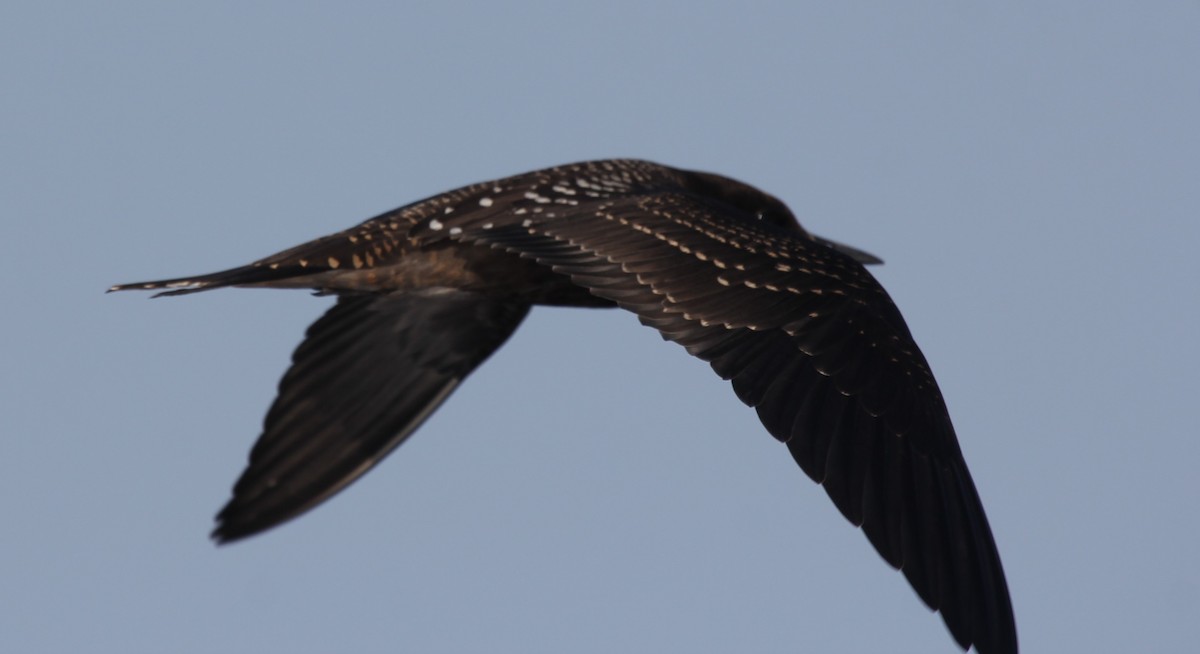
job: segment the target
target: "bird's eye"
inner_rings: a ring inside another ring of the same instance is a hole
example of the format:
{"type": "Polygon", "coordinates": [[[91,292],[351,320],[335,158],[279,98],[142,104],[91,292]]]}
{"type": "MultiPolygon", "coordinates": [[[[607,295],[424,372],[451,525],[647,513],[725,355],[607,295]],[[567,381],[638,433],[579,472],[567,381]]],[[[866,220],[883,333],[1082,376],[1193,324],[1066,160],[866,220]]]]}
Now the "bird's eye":
{"type": "Polygon", "coordinates": [[[770,224],[776,226],[782,226],[786,224],[786,219],[777,212],[767,209],[761,209],[756,212],[756,217],[758,221],[770,224]]]}

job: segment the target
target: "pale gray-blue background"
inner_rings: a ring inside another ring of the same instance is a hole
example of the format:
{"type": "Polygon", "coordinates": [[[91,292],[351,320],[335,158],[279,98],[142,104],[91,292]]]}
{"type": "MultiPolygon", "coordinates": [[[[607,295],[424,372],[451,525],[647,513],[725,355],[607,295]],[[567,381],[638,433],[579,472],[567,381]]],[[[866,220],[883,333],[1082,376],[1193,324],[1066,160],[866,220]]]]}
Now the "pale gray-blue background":
{"type": "Polygon", "coordinates": [[[551,2],[502,8],[482,3],[205,3],[203,8],[153,3],[7,3],[0,11],[0,261],[4,274],[0,393],[0,650],[14,652],[956,652],[944,628],[709,369],[621,312],[539,310],[410,442],[360,483],[304,518],[248,542],[217,549],[206,538],[302,331],[330,302],[298,292],[228,291],[177,299],[102,294],[108,284],[222,269],[351,225],[380,211],[467,183],[572,160],[629,155],[733,175],[782,197],[812,231],[867,249],[889,262],[874,271],[896,299],[941,382],[1004,558],[1026,652],[1184,651],[1196,646],[1200,605],[1196,406],[1200,206],[1200,6],[1196,3],[944,3],[611,3],[589,10],[551,2]]]}

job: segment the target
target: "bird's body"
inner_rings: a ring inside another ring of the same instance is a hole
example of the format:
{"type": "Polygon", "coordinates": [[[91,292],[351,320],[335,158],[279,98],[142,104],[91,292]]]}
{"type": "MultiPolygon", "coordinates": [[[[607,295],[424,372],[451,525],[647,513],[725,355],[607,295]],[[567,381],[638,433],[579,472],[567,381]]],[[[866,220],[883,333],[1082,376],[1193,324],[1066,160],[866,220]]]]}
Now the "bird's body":
{"type": "Polygon", "coordinates": [[[779,200],[735,180],[632,160],[607,160],[561,166],[469,186],[391,211],[351,228],[238,268],[202,276],[115,286],[110,290],[149,289],[178,294],[229,286],[311,289],[338,296],[337,304],[312,326],[296,352],[233,497],[219,515],[215,538],[225,542],[261,532],[310,509],[366,472],[411,434],[467,375],[507,339],[533,305],[624,308],[712,365],[813,479],[822,484],[843,514],[865,532],[882,556],[903,572],[926,604],[941,611],[958,644],[986,653],[1016,652],[1015,630],[1005,579],[988,525],[935,380],[895,305],[862,264],[870,256],[808,234],[779,200]]]}

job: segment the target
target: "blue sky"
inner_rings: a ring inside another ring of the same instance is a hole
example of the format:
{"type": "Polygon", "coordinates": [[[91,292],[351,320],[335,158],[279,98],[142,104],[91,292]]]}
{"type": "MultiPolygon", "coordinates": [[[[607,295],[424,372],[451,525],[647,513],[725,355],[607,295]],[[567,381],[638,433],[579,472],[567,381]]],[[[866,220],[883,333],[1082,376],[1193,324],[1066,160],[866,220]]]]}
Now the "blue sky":
{"type": "Polygon", "coordinates": [[[112,283],[219,270],[348,226],[379,212],[466,183],[574,160],[625,155],[732,175],[783,198],[810,230],[880,255],[888,264],[873,271],[896,300],[940,381],[1004,559],[1025,651],[1074,652],[1182,651],[1195,646],[1200,600],[1196,409],[1200,202],[1200,4],[1076,2],[1006,7],[956,3],[610,3],[584,10],[550,2],[501,8],[483,4],[113,3],[8,3],[0,12],[0,262],[6,274],[0,389],[4,430],[0,442],[0,650],[30,652],[723,652],[957,652],[944,628],[709,369],[621,312],[541,309],[410,441],[362,481],[304,518],[249,541],[217,549],[205,536],[242,465],[292,349],[329,301],[294,292],[234,290],[167,300],[102,293],[112,283]]]}

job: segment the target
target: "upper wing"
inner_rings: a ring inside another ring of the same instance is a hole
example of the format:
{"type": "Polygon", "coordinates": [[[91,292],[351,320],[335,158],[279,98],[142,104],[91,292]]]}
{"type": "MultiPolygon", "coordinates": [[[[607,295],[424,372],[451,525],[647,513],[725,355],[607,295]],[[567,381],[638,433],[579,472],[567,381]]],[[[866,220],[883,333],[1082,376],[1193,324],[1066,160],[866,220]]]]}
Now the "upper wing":
{"type": "Polygon", "coordinates": [[[293,354],[293,364],[281,381],[278,396],[265,418],[264,430],[250,454],[249,465],[235,485],[232,498],[219,514],[213,537],[224,543],[258,533],[311,509],[365,473],[408,437],[449,395],[460,382],[508,338],[529,310],[528,304],[441,289],[433,292],[345,296],[309,328],[305,339],[293,354]]]}
{"type": "Polygon", "coordinates": [[[941,393],[896,307],[876,280],[858,263],[769,212],[777,210],[770,196],[742,197],[742,187],[709,192],[706,179],[689,180],[673,169],[649,181],[617,172],[597,181],[604,171],[572,169],[544,178],[523,177],[517,190],[500,184],[462,194],[435,217],[419,223],[410,236],[430,242],[447,238],[484,245],[532,259],[630,311],[730,379],[740,399],[755,408],[769,432],[784,443],[804,471],[821,484],[844,515],[863,530],[881,555],[904,573],[924,602],[940,612],[958,644],[986,653],[1017,651],[1015,628],[1003,570],[984,511],[959,448],[941,393]]]}

